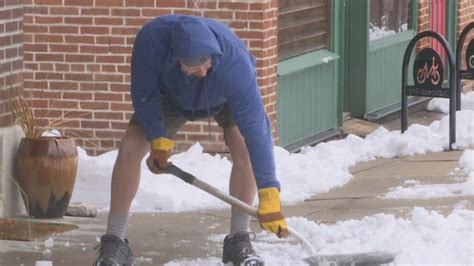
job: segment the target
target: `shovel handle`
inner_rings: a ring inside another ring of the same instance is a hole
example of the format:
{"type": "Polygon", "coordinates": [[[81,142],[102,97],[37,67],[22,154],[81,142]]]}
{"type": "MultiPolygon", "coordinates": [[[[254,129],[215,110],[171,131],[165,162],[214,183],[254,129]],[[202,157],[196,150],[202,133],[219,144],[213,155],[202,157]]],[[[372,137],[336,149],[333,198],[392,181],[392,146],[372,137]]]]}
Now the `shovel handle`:
{"type": "MultiPolygon", "coordinates": [[[[224,194],[223,192],[216,188],[199,179],[193,175],[187,172],[172,164],[167,167],[166,172],[173,175],[194,186],[212,195],[233,206],[239,207],[245,212],[259,221],[258,210],[250,206],[246,203],[230,195],[224,194]]],[[[314,256],[316,254],[314,249],[307,239],[294,229],[289,226],[288,225],[288,229],[290,233],[301,241],[307,252],[310,256],[314,256]]]]}
{"type": "Polygon", "coordinates": [[[173,175],[194,186],[199,188],[204,191],[216,197],[233,206],[239,207],[245,212],[258,220],[258,210],[250,206],[244,202],[236,198],[231,196],[224,193],[218,189],[204,182],[193,175],[187,172],[172,164],[166,169],[166,172],[173,175]]]}

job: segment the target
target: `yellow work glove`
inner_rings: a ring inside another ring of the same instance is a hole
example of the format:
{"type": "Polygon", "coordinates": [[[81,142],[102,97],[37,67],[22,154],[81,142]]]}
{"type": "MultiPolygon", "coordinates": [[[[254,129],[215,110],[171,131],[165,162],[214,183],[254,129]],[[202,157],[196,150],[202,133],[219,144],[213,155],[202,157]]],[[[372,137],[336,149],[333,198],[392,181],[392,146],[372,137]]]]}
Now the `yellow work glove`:
{"type": "Polygon", "coordinates": [[[151,172],[156,173],[162,173],[170,164],[168,160],[175,145],[174,141],[164,137],[160,137],[153,140],[150,144],[150,155],[146,161],[147,165],[151,172]]]}
{"type": "Polygon", "coordinates": [[[258,211],[260,223],[261,227],[266,230],[276,234],[279,238],[289,236],[288,226],[284,216],[282,210],[281,206],[280,193],[278,189],[274,187],[258,189],[259,207],[258,211]]]}

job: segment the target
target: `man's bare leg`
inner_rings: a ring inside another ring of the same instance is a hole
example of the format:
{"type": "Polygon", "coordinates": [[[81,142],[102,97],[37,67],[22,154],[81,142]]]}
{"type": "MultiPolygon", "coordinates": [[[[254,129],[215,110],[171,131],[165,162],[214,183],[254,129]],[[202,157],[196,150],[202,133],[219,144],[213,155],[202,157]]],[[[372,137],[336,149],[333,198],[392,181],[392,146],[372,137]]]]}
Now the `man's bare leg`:
{"type": "Polygon", "coordinates": [[[138,126],[129,126],[122,140],[117,158],[113,169],[111,189],[111,200],[110,211],[108,221],[107,233],[116,235],[121,238],[124,238],[129,209],[138,189],[140,178],[140,165],[143,158],[149,150],[149,145],[145,137],[145,134],[142,128],[138,126]]]}
{"type": "MultiPolygon", "coordinates": [[[[252,168],[248,151],[244,140],[237,126],[233,126],[225,129],[225,138],[231,154],[233,162],[230,181],[230,194],[248,204],[252,204],[256,193],[256,183],[252,168]]],[[[255,252],[252,246],[250,236],[248,232],[250,220],[250,216],[237,207],[232,207],[232,214],[230,226],[230,233],[224,240],[222,263],[227,263],[230,261],[237,265],[264,265],[263,261],[255,252]]]]}
{"type": "MultiPolygon", "coordinates": [[[[256,183],[255,178],[251,164],[249,154],[244,140],[237,126],[233,126],[225,129],[225,134],[226,142],[231,154],[233,163],[230,180],[230,194],[250,205],[252,204],[256,194],[256,183]]],[[[232,207],[231,230],[231,235],[239,231],[247,231],[248,229],[250,217],[237,207],[232,207]]]]}

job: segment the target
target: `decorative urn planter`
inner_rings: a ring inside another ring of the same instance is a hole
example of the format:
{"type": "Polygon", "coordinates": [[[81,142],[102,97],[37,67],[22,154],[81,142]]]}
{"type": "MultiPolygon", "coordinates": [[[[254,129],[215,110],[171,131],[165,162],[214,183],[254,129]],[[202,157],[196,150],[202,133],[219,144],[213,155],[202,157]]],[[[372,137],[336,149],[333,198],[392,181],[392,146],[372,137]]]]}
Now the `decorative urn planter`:
{"type": "Polygon", "coordinates": [[[78,154],[76,145],[73,139],[69,138],[55,137],[41,137],[37,138],[23,138],[20,143],[16,158],[16,171],[19,184],[24,193],[22,196],[30,216],[37,218],[59,218],[63,217],[70,200],[74,187],[78,163],[78,154]]]}

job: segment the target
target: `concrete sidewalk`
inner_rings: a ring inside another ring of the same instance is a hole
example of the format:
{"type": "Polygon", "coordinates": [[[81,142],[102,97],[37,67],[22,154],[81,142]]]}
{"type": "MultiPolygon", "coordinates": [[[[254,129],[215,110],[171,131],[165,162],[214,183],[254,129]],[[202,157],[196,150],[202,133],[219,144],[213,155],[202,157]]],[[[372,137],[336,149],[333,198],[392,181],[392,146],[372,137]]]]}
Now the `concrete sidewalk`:
{"type": "MultiPolygon", "coordinates": [[[[407,180],[418,180],[426,184],[458,183],[450,173],[457,167],[462,151],[434,153],[410,157],[391,159],[381,159],[358,164],[351,171],[355,177],[343,187],[337,188],[294,206],[285,206],[285,216],[302,216],[320,223],[331,223],[351,219],[360,219],[366,216],[380,213],[393,214],[399,217],[406,217],[415,205],[446,214],[451,212],[455,204],[467,200],[469,209],[473,209],[474,197],[470,196],[423,200],[387,200],[379,198],[391,188],[402,185],[407,180]]],[[[130,241],[139,265],[162,265],[167,262],[181,258],[195,259],[211,256],[221,257],[221,243],[210,240],[209,236],[220,236],[227,233],[229,220],[229,210],[210,210],[201,212],[146,214],[134,214],[130,219],[127,237],[130,241]]],[[[44,260],[53,261],[55,265],[90,265],[97,253],[92,249],[98,244],[98,237],[105,231],[106,215],[102,214],[95,218],[81,218],[67,217],[53,222],[64,222],[76,224],[81,228],[52,237],[55,242],[50,255],[44,255],[44,238],[31,242],[7,241],[0,240],[0,265],[34,265],[36,261],[44,260]]],[[[251,226],[257,233],[260,229],[258,225],[254,220],[251,226]]]]}

